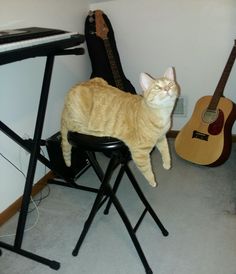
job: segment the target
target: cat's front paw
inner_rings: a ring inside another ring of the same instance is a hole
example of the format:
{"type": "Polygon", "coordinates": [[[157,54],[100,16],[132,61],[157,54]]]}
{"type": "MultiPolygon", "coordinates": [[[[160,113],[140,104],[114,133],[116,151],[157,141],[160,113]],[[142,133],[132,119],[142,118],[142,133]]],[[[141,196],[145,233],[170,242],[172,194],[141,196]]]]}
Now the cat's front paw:
{"type": "Polygon", "coordinates": [[[169,170],[171,167],[171,163],[163,163],[163,168],[167,170],[169,170]]]}
{"type": "Polygon", "coordinates": [[[155,181],[149,181],[149,184],[153,187],[157,187],[158,183],[155,181]]]}

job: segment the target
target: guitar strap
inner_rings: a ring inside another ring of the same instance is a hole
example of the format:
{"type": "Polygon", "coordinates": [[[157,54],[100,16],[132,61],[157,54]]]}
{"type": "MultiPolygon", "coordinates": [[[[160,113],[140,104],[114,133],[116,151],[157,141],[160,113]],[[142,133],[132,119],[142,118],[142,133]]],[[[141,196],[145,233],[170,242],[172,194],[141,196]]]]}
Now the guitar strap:
{"type": "MultiPolygon", "coordinates": [[[[100,77],[107,81],[111,85],[117,87],[114,78],[111,67],[110,61],[108,58],[107,52],[104,43],[103,39],[102,39],[96,35],[96,20],[95,11],[90,11],[86,18],[85,25],[85,37],[90,58],[92,67],[92,71],[91,78],[100,77]]],[[[136,93],[134,87],[131,83],[125,76],[122,67],[119,55],[117,48],[113,29],[109,19],[102,11],[103,18],[109,30],[107,36],[107,38],[111,47],[112,58],[116,65],[117,70],[117,74],[118,74],[122,83],[122,90],[130,92],[134,94],[136,93]]]]}

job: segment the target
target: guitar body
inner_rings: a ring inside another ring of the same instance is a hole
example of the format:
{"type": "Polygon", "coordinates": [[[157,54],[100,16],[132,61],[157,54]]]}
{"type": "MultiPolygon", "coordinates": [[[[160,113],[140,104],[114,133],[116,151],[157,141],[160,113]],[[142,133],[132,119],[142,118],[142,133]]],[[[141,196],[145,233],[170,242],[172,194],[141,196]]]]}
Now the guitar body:
{"type": "Polygon", "coordinates": [[[125,77],[120,60],[119,54],[117,48],[113,29],[109,19],[102,11],[98,10],[92,12],[86,17],[85,26],[85,35],[88,51],[90,58],[92,67],[92,71],[91,78],[100,77],[107,81],[111,85],[120,88],[121,90],[129,92],[135,94],[135,89],[129,80],[125,77]]]}
{"type": "Polygon", "coordinates": [[[175,148],[178,155],[182,158],[193,163],[204,165],[215,166],[223,163],[228,159],[231,149],[231,130],[236,117],[236,111],[234,103],[228,99],[223,97],[220,98],[216,111],[212,112],[207,109],[212,99],[212,96],[203,96],[196,104],[192,116],[186,125],[182,128],[175,141],[175,148]]]}

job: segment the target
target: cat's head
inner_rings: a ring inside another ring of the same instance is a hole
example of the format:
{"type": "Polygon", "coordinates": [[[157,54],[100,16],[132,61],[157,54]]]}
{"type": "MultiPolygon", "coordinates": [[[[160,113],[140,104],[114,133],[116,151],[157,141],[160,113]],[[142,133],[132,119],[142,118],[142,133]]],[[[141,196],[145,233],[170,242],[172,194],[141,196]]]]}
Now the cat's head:
{"type": "Polygon", "coordinates": [[[141,73],[140,76],[140,83],[142,87],[144,92],[143,95],[146,102],[150,107],[156,108],[161,107],[170,106],[174,105],[175,101],[179,94],[179,88],[176,82],[175,83],[175,78],[174,71],[172,67],[169,67],[164,74],[164,76],[156,79],[153,78],[149,75],[145,73],[141,73]]]}

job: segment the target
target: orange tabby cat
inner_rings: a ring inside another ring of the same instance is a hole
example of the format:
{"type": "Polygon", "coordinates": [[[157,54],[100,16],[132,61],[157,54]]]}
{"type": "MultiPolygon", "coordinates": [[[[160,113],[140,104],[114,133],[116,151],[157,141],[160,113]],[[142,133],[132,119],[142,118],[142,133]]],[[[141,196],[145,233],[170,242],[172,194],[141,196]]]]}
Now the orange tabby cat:
{"type": "Polygon", "coordinates": [[[171,115],[179,90],[174,78],[174,72],[172,68],[168,68],[163,77],[155,79],[144,73],[140,74],[140,83],[144,91],[143,96],[127,93],[109,85],[107,82],[100,78],[95,78],[77,85],[70,90],[66,98],[61,121],[62,149],[65,162],[67,166],[71,166],[71,146],[68,142],[67,137],[68,130],[86,134],[98,136],[109,136],[117,138],[123,141],[129,148],[132,158],[136,165],[147,179],[151,186],[155,187],[157,184],[153,174],[150,160],[150,153],[155,145],[159,150],[162,156],[163,166],[165,169],[169,169],[171,165],[169,150],[166,137],[166,133],[169,129],[171,124],[171,115]]]}

